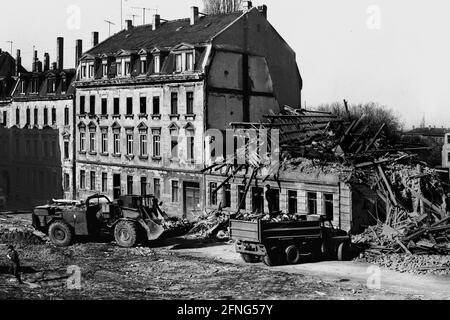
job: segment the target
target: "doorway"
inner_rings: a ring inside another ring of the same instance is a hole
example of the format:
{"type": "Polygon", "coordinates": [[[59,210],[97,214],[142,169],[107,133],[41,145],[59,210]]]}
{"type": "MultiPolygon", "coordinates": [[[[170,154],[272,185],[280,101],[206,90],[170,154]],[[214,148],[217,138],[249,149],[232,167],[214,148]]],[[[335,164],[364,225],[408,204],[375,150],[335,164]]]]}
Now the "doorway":
{"type": "Polygon", "coordinates": [[[186,182],[183,185],[184,214],[184,218],[188,218],[188,214],[189,214],[200,209],[200,183],[186,182]]]}
{"type": "Polygon", "coordinates": [[[119,174],[114,174],[113,177],[113,196],[114,200],[116,200],[120,198],[121,194],[121,175],[119,174]]]}

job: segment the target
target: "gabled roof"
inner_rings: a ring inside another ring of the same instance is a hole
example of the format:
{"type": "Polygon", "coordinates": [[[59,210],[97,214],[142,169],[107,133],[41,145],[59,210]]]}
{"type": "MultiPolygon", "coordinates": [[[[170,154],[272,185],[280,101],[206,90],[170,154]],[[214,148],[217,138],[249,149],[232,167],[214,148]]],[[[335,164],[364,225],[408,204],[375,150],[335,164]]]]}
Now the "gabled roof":
{"type": "MultiPolygon", "coordinates": [[[[15,73],[15,65],[16,61],[15,60],[8,52],[1,52],[0,55],[0,77],[13,76],[15,73]]],[[[20,66],[18,71],[21,72],[28,72],[21,66],[20,66]]]]}
{"type": "Polygon", "coordinates": [[[109,54],[116,54],[120,49],[127,50],[138,51],[142,49],[151,50],[156,47],[165,48],[171,48],[182,43],[188,43],[194,45],[204,44],[208,42],[243,14],[239,11],[234,13],[213,15],[203,17],[198,20],[195,25],[190,25],[190,19],[185,19],[169,21],[161,24],[156,30],[153,30],[151,25],[138,26],[128,30],[123,30],[109,38],[87,52],[87,54],[98,56],[104,53],[109,54]]]}

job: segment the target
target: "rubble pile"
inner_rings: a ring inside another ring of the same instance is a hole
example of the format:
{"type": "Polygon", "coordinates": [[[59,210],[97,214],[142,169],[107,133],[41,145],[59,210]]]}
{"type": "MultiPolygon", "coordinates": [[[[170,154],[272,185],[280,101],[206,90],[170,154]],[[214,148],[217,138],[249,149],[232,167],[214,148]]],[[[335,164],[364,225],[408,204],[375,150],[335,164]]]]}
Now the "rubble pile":
{"type": "Polygon", "coordinates": [[[10,216],[2,216],[0,219],[0,244],[23,245],[37,245],[46,243],[48,241],[48,237],[44,234],[36,230],[30,225],[28,221],[10,216]]]}
{"type": "Polygon", "coordinates": [[[215,238],[218,240],[226,240],[230,238],[229,227],[230,213],[219,210],[215,210],[210,212],[204,212],[196,217],[196,221],[191,231],[187,234],[199,238],[215,238]]]}

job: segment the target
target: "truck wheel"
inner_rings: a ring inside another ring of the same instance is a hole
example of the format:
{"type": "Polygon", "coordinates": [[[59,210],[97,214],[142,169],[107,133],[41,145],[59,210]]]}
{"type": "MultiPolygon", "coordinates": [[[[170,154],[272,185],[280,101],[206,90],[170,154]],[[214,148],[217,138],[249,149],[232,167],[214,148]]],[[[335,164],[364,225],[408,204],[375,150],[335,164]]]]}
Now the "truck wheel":
{"type": "Polygon", "coordinates": [[[258,256],[256,256],[248,254],[241,254],[242,259],[247,263],[252,263],[250,264],[259,263],[261,260],[262,259],[258,256]]]}
{"type": "Polygon", "coordinates": [[[293,265],[298,264],[300,261],[300,253],[299,248],[295,245],[290,245],[292,246],[288,246],[285,251],[286,261],[288,264],[293,265]]]}
{"type": "Polygon", "coordinates": [[[264,264],[270,267],[277,266],[282,264],[282,254],[281,250],[277,247],[272,247],[267,254],[263,259],[264,264]]]}
{"type": "Polygon", "coordinates": [[[348,261],[350,258],[350,246],[348,242],[342,242],[339,246],[337,251],[337,255],[338,261],[348,261]]]}
{"type": "Polygon", "coordinates": [[[62,247],[69,246],[72,244],[73,237],[74,235],[72,230],[70,226],[64,222],[62,221],[58,221],[54,222],[50,225],[48,235],[52,243],[53,243],[58,246],[62,247]]]}
{"type": "Polygon", "coordinates": [[[137,230],[136,226],[133,222],[129,221],[120,221],[116,226],[114,232],[116,242],[120,247],[129,248],[134,247],[137,241],[137,230]]]}

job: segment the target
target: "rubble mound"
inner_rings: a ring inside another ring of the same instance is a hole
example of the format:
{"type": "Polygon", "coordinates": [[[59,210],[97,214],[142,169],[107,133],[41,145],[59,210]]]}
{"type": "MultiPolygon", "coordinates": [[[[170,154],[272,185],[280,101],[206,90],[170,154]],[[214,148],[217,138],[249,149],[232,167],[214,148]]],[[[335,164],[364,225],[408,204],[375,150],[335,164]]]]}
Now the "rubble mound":
{"type": "Polygon", "coordinates": [[[0,244],[13,245],[37,245],[46,243],[48,239],[46,235],[42,233],[37,231],[32,227],[28,221],[10,216],[0,218],[0,244]]]}

